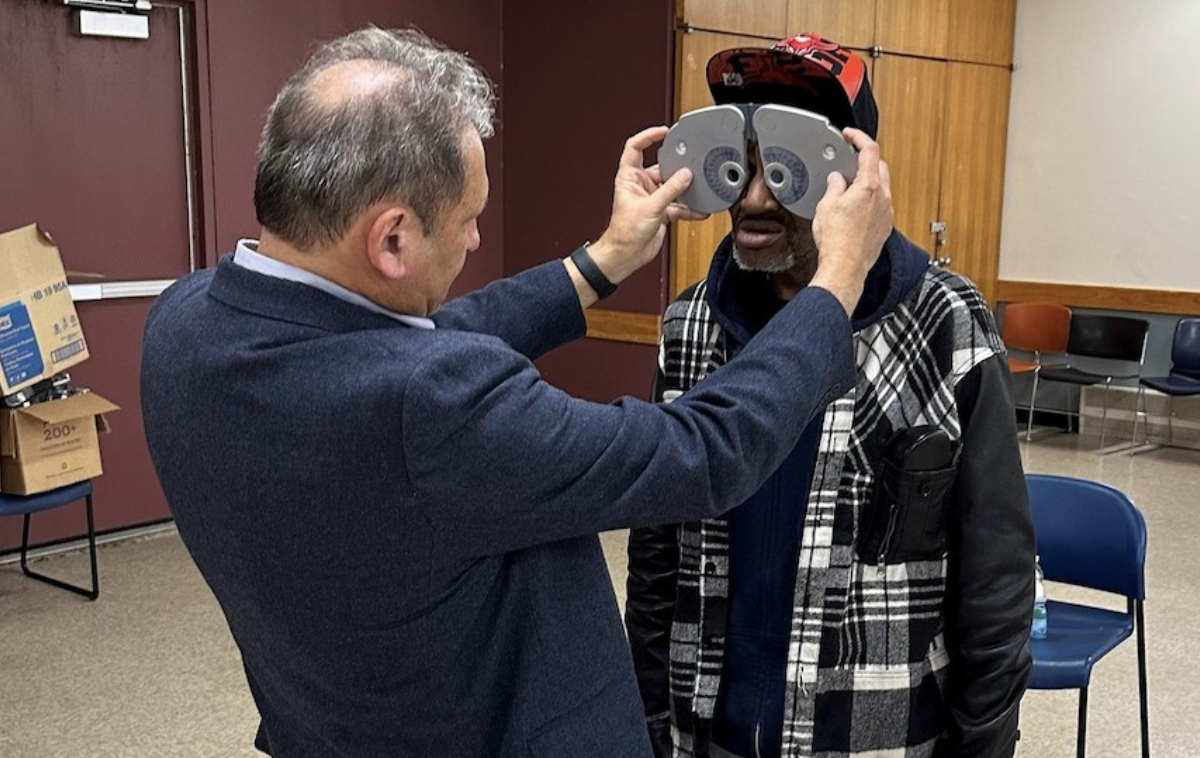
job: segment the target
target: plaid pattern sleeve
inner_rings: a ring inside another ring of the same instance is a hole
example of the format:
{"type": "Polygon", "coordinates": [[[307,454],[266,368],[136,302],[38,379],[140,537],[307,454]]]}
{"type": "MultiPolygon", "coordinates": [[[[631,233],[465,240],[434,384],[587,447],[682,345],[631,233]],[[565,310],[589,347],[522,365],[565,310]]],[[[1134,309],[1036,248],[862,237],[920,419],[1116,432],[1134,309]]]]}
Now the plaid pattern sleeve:
{"type": "MultiPolygon", "coordinates": [[[[711,719],[714,712],[723,651],[722,629],[727,608],[729,568],[728,555],[728,532],[724,520],[713,520],[684,526],[680,536],[680,566],[670,648],[672,710],[677,719],[686,713],[689,724],[693,713],[702,719],[711,719]]],[[[670,400],[689,389],[727,361],[725,342],[707,304],[707,284],[702,282],[682,293],[664,313],[662,343],[660,347],[660,369],[663,376],[663,400],[670,400]]]]}
{"type": "MultiPolygon", "coordinates": [[[[990,312],[972,284],[953,274],[933,269],[893,313],[855,335],[859,384],[826,410],[801,540],[788,660],[783,752],[784,756],[872,756],[879,758],[930,756],[947,728],[944,703],[947,667],[952,665],[942,636],[947,564],[944,549],[900,561],[857,554],[863,514],[874,498],[884,444],[894,431],[924,424],[940,426],[956,440],[962,436],[954,388],[973,368],[1002,350],[990,312]]],[[[728,578],[728,535],[723,521],[683,525],[678,598],[671,650],[673,710],[676,726],[697,731],[712,716],[720,684],[728,578]]],[[[725,339],[708,314],[702,285],[671,306],[664,321],[663,368],[669,386],[683,392],[726,360],[725,339]]],[[[681,734],[678,755],[692,756],[692,734],[681,734]]]]}

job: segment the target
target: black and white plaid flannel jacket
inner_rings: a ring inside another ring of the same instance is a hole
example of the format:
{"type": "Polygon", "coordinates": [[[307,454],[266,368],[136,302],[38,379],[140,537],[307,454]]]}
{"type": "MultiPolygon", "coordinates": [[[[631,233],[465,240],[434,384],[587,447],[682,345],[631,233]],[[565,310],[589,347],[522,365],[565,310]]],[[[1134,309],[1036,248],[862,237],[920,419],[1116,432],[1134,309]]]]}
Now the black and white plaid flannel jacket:
{"type": "MultiPolygon", "coordinates": [[[[946,727],[941,711],[949,659],[942,634],[947,562],[945,558],[883,565],[859,560],[854,549],[862,508],[872,492],[884,442],[892,430],[925,424],[939,425],[956,441],[961,435],[954,388],[975,366],[1004,351],[991,313],[975,287],[954,273],[932,268],[893,313],[855,334],[858,385],[826,409],[802,533],[786,677],[783,756],[871,756],[883,758],[930,756],[946,727]]],[[[722,668],[729,574],[729,545],[727,523],[721,519],[681,525],[680,566],[670,652],[673,723],[687,725],[713,719],[722,668]]],[[[670,401],[725,363],[737,349],[714,321],[706,299],[707,283],[701,283],[666,310],[660,354],[664,400],[670,401]]],[[[676,756],[692,757],[692,735],[675,729],[676,756]]]]}

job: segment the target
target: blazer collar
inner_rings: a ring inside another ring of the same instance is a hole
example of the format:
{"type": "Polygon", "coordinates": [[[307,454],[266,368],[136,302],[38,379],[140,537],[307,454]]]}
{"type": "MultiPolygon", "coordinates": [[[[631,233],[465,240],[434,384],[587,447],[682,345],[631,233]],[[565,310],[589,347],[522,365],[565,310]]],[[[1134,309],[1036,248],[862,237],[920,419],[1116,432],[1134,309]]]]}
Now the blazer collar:
{"type": "Polygon", "coordinates": [[[208,288],[208,295],[233,308],[267,318],[299,324],[335,332],[347,332],[371,329],[410,328],[400,322],[346,301],[308,285],[266,275],[241,267],[234,263],[232,253],[220,258],[208,288]]]}

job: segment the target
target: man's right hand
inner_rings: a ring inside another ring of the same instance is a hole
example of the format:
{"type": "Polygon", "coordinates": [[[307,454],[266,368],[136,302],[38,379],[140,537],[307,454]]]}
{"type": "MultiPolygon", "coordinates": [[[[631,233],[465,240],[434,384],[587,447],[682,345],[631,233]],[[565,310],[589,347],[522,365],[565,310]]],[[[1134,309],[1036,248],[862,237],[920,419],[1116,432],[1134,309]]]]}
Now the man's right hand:
{"type": "Polygon", "coordinates": [[[887,163],[881,160],[879,144],[859,129],[846,128],[843,133],[858,151],[858,170],[855,180],[848,187],[844,177],[836,172],[829,174],[827,191],[818,205],[812,228],[819,255],[818,269],[811,284],[828,290],[841,302],[848,315],[853,313],[862,292],[867,273],[878,259],[884,243],[892,231],[894,214],[890,186],[890,173],[887,163]]]}

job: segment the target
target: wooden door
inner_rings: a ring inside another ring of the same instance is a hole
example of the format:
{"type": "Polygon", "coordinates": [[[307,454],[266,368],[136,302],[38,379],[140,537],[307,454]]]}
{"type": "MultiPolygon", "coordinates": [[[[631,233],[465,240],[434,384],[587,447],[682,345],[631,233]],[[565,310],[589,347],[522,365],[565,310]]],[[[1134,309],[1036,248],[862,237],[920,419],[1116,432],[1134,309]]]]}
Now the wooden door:
{"type": "Polygon", "coordinates": [[[787,27],[787,37],[811,31],[842,46],[867,50],[875,44],[876,0],[790,0],[788,4],[787,27]]]}
{"type": "Polygon", "coordinates": [[[936,257],[935,236],[931,233],[930,224],[938,219],[941,172],[946,63],[931,60],[886,55],[875,60],[873,85],[880,113],[879,141],[883,158],[890,166],[896,227],[910,239],[936,257]]]}
{"type": "MultiPolygon", "coordinates": [[[[946,58],[948,44],[951,0],[882,0],[877,6],[876,29],[876,43],[882,47],[885,53],[896,53],[937,58],[946,58]]],[[[973,4],[978,0],[957,0],[956,4],[973,4]]]]}
{"type": "Polygon", "coordinates": [[[967,2],[960,1],[951,4],[949,12],[950,34],[947,51],[951,60],[985,63],[1008,66],[1012,63],[1015,28],[1016,0],[971,0],[967,2]]]}
{"type": "Polygon", "coordinates": [[[701,30],[708,30],[766,37],[775,40],[787,36],[787,0],[738,0],[734,3],[727,0],[679,0],[677,16],[682,25],[701,30]]]}
{"type": "Polygon", "coordinates": [[[944,149],[941,183],[941,217],[946,224],[945,243],[939,254],[949,258],[948,266],[975,282],[989,302],[993,304],[997,279],[1011,75],[1005,67],[950,62],[947,66],[947,83],[944,149]]]}
{"type": "MultiPolygon", "coordinates": [[[[713,104],[705,73],[706,64],[712,55],[724,49],[742,46],[769,46],[771,42],[751,37],[698,31],[689,33],[677,33],[678,62],[676,87],[677,103],[676,116],[713,104]]],[[[671,235],[670,298],[706,275],[713,251],[731,228],[728,212],[719,212],[703,222],[678,222],[673,225],[671,235]]]]}

